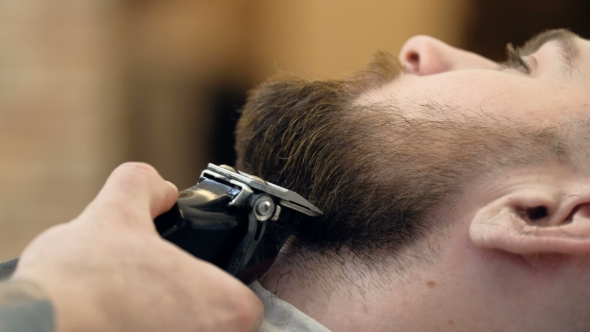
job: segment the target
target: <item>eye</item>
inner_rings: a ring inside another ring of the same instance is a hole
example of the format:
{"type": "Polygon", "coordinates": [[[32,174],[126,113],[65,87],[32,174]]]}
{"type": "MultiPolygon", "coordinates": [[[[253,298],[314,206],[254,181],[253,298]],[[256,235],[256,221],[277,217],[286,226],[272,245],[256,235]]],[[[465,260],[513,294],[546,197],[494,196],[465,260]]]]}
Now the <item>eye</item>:
{"type": "Polygon", "coordinates": [[[505,61],[500,64],[501,69],[515,69],[520,71],[526,74],[530,74],[530,67],[520,54],[520,53],[512,44],[508,44],[506,48],[506,55],[507,57],[505,61]]]}

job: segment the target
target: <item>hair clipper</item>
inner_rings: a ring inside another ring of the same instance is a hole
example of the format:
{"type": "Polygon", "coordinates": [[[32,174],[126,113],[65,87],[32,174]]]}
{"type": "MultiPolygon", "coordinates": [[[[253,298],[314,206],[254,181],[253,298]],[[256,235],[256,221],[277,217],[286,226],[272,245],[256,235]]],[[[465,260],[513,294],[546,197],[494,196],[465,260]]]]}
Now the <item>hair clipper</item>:
{"type": "Polygon", "coordinates": [[[155,226],[162,237],[198,258],[211,262],[248,284],[254,281],[271,267],[283,245],[292,234],[302,218],[322,216],[323,212],[296,193],[263,180],[257,177],[236,170],[231,166],[210,164],[202,171],[199,181],[195,186],[179,192],[177,202],[172,209],[155,219],[155,226]]]}
{"type": "MultiPolygon", "coordinates": [[[[170,210],[154,219],[156,228],[161,236],[191,254],[216,265],[248,284],[254,281],[271,267],[283,245],[292,234],[302,218],[322,216],[323,212],[296,193],[245,173],[236,170],[230,166],[209,164],[207,169],[203,170],[197,184],[178,193],[177,203],[170,210]]],[[[0,281],[11,276],[18,263],[18,259],[0,263],[0,281]]]]}

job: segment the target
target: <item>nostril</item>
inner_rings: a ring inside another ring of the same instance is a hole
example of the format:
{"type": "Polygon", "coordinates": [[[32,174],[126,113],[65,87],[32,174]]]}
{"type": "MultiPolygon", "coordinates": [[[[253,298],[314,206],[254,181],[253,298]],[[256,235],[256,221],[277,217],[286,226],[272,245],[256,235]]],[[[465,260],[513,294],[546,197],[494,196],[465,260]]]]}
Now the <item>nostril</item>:
{"type": "Polygon", "coordinates": [[[412,51],[413,52],[408,52],[406,56],[406,60],[411,63],[419,63],[420,59],[420,57],[419,53],[412,51]]]}
{"type": "Polygon", "coordinates": [[[413,51],[409,51],[405,54],[404,59],[404,64],[409,73],[415,74],[418,74],[420,70],[420,54],[417,52],[413,51]]]}

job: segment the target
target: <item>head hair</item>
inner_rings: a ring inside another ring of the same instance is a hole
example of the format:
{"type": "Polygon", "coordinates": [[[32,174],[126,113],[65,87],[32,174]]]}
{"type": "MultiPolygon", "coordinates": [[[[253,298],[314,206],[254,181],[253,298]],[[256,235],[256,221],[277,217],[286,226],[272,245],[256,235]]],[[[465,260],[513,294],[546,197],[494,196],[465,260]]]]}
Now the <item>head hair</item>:
{"type": "MultiPolygon", "coordinates": [[[[380,52],[368,70],[347,80],[323,80],[311,81],[285,76],[272,78],[252,92],[244,108],[236,130],[237,168],[261,177],[268,181],[295,191],[324,211],[325,215],[318,219],[307,219],[299,226],[293,249],[324,253],[350,252],[368,262],[378,257],[377,253],[393,253],[414,243],[432,230],[437,218],[428,218],[433,210],[459,194],[466,181],[499,167],[535,163],[548,158],[560,162],[568,158],[555,128],[533,128],[523,124],[507,126],[489,115],[462,115],[461,123],[449,118],[432,120],[408,118],[393,99],[388,106],[357,103],[359,96],[393,80],[400,72],[399,63],[391,56],[380,52]]],[[[419,105],[426,112],[437,114],[449,106],[435,104],[419,105]]]]}

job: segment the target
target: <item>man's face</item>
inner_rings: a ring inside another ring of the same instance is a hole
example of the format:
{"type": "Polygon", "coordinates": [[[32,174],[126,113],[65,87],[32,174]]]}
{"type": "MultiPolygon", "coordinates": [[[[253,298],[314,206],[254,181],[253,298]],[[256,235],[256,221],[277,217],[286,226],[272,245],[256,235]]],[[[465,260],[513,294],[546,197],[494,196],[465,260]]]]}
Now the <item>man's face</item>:
{"type": "MultiPolygon", "coordinates": [[[[238,129],[239,153],[244,164],[259,165],[249,170],[284,186],[298,185],[303,191],[310,187],[315,199],[334,198],[334,205],[322,206],[330,223],[318,225],[306,234],[317,248],[329,239],[357,249],[367,247],[372,259],[383,265],[382,270],[364,269],[366,251],[341,260],[328,255],[315,261],[301,255],[269,273],[263,285],[334,330],[399,330],[528,331],[589,331],[590,323],[590,157],[590,96],[590,42],[562,30],[536,37],[504,66],[428,37],[413,37],[404,46],[398,58],[407,70],[388,83],[366,90],[349,109],[338,104],[341,82],[278,81],[263,87],[247,106],[238,129]],[[374,238],[394,245],[404,239],[386,237],[391,234],[410,235],[412,242],[394,253],[371,250],[389,248],[374,238]],[[416,225],[410,217],[427,211],[416,225]],[[415,229],[427,233],[424,237],[412,235],[415,229]],[[332,216],[342,208],[342,220],[332,216]],[[358,239],[373,236],[369,244],[358,239]],[[315,107],[336,103],[336,107],[315,107]],[[318,167],[321,158],[329,162],[318,167]],[[314,238],[318,229],[325,232],[314,238]],[[389,227],[397,222],[401,228],[389,227]]],[[[391,79],[395,70],[381,70],[391,79]]],[[[334,244],[325,250],[341,248],[334,244]]]]}
{"type": "MultiPolygon", "coordinates": [[[[588,331],[590,324],[587,314],[590,308],[590,178],[588,153],[590,108],[590,42],[565,31],[550,31],[534,39],[507,63],[499,64],[472,53],[453,48],[433,38],[422,36],[411,38],[400,51],[399,60],[408,69],[395,80],[377,89],[369,91],[359,98],[359,104],[395,104],[395,110],[402,110],[404,117],[420,120],[466,122],[472,119],[517,128],[556,128],[574,162],[565,162],[548,157],[546,161],[523,164],[488,174],[488,170],[472,170],[484,180],[469,184],[450,209],[441,212],[456,221],[453,231],[441,248],[440,261],[416,279],[443,285],[440,292],[454,297],[444,309],[430,308],[446,315],[461,312],[467,317],[476,317],[501,329],[588,331]]],[[[424,295],[435,301],[444,301],[436,289],[425,291],[424,295]]],[[[499,153],[491,157],[501,160],[504,156],[499,153]]],[[[522,140],[514,139],[515,146],[522,140]]],[[[409,297],[420,297],[413,292],[409,297]]],[[[473,329],[479,325],[466,325],[473,329]]]]}

